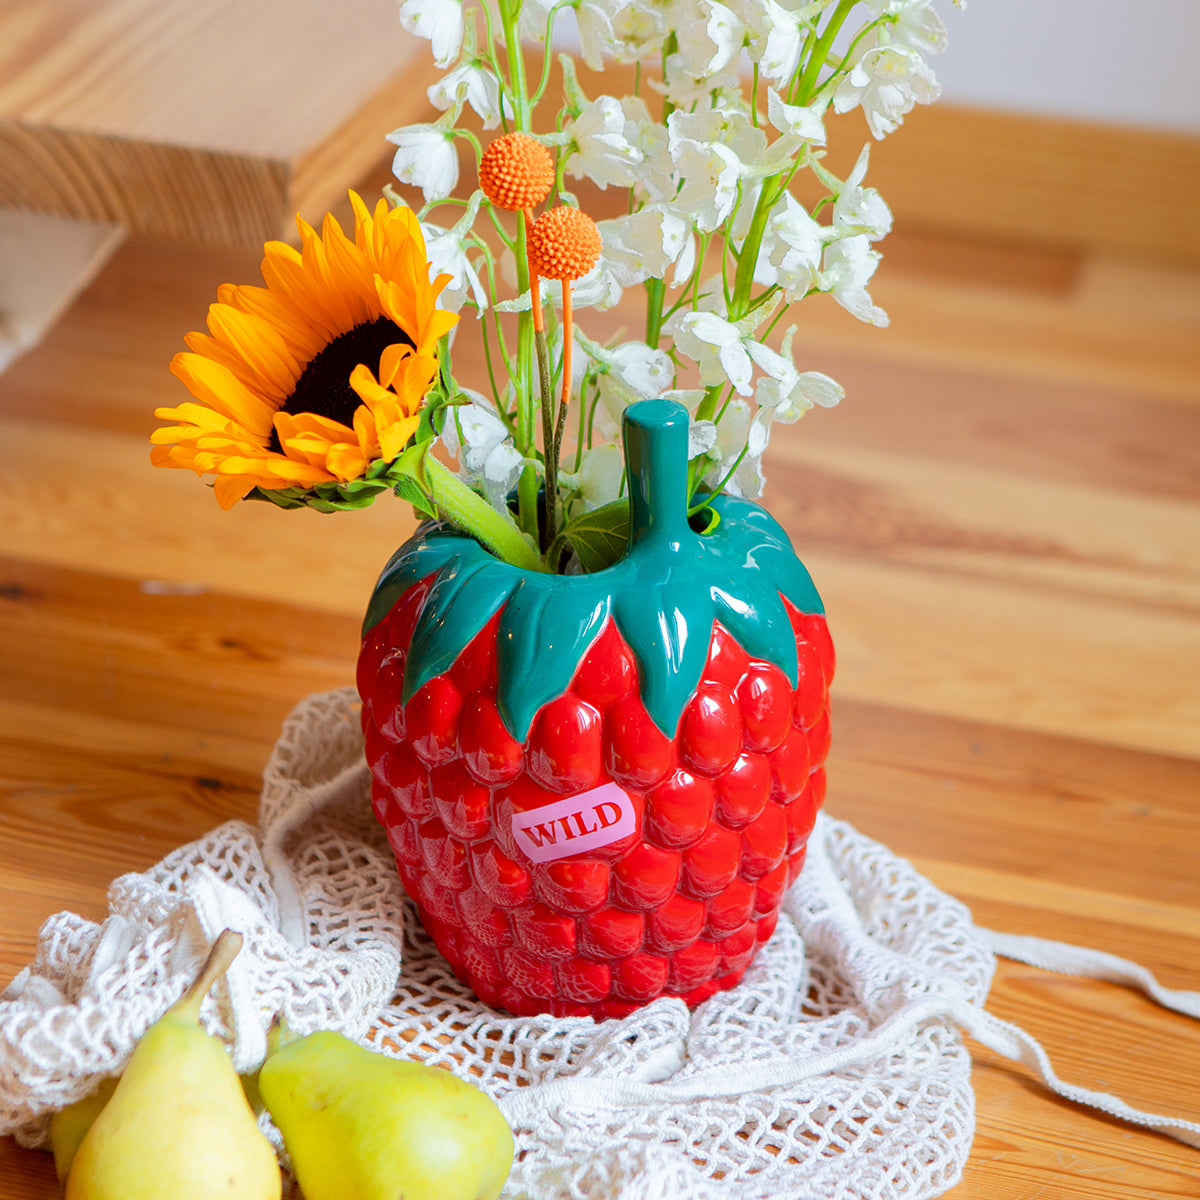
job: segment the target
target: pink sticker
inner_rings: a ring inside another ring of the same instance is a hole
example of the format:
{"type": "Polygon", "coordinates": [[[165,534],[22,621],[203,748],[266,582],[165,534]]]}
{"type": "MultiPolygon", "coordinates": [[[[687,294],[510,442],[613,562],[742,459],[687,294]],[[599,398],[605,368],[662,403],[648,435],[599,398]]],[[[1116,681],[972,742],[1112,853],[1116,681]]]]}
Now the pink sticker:
{"type": "Polygon", "coordinates": [[[512,814],[512,833],[517,844],[531,861],[540,863],[573,856],[611,844],[635,832],[637,822],[635,809],[628,795],[614,783],[610,782],[587,792],[535,809],[512,814]]]}

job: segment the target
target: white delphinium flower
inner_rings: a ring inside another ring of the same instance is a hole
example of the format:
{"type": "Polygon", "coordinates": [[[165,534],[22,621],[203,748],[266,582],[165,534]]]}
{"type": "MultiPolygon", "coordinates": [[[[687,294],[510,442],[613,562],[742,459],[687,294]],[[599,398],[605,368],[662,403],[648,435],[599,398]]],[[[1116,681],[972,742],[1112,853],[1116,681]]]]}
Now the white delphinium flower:
{"type": "Polygon", "coordinates": [[[588,0],[575,4],[575,14],[582,59],[591,70],[602,70],[606,60],[617,59],[621,52],[621,44],[618,40],[612,26],[612,13],[608,4],[588,0]]]}
{"type": "Polygon", "coordinates": [[[705,482],[714,489],[724,483],[724,490],[735,496],[753,499],[761,494],[765,483],[761,468],[761,459],[769,440],[769,419],[753,413],[751,404],[736,397],[726,407],[717,426],[715,443],[707,454],[714,464],[705,477],[705,482]]]}
{"type": "Polygon", "coordinates": [[[744,0],[735,7],[748,33],[750,59],[758,64],[760,76],[781,85],[789,84],[796,73],[808,30],[803,14],[793,11],[774,0],[744,0]]]}
{"type": "Polygon", "coordinates": [[[554,0],[523,0],[517,29],[523,38],[540,43],[546,41],[547,25],[551,10],[554,6],[554,0]]]}
{"type": "Polygon", "coordinates": [[[733,10],[715,0],[679,0],[672,14],[681,67],[694,77],[701,78],[717,75],[733,62],[741,50],[745,36],[745,28],[733,10]]]}
{"type": "Polygon", "coordinates": [[[740,161],[731,149],[718,143],[705,143],[686,140],[681,142],[674,160],[677,171],[684,183],[675,200],[677,210],[688,212],[698,232],[711,232],[722,226],[737,202],[739,181],[742,173],[740,161]]]}
{"type": "Polygon", "coordinates": [[[677,350],[698,365],[702,383],[707,387],[722,384],[728,380],[740,395],[750,395],[753,364],[742,329],[714,313],[702,311],[680,311],[664,325],[664,331],[671,335],[677,350]]]}
{"type": "Polygon", "coordinates": [[[652,201],[666,201],[674,196],[676,189],[668,147],[668,134],[663,125],[651,117],[646,104],[640,97],[628,96],[621,99],[621,106],[626,118],[625,137],[638,153],[639,157],[633,171],[636,177],[635,192],[642,199],[652,201]]]}
{"type": "Polygon", "coordinates": [[[667,121],[668,151],[675,160],[686,143],[720,144],[730,150],[741,162],[750,163],[760,158],[767,150],[767,139],[762,130],[755,127],[746,114],[736,110],[718,108],[694,113],[672,112],[667,121]]]}
{"type": "Polygon", "coordinates": [[[663,47],[675,24],[674,0],[609,0],[612,13],[612,27],[619,44],[619,60],[629,62],[659,57],[663,47]]]}
{"type": "Polygon", "coordinates": [[[448,452],[458,459],[460,466],[459,477],[469,486],[480,486],[489,502],[498,510],[507,511],[507,497],[517,481],[526,462],[513,443],[512,437],[487,398],[478,393],[470,392],[471,402],[452,406],[447,410],[441,438],[448,452]]]}
{"type": "Polygon", "coordinates": [[[895,130],[916,103],[928,104],[937,99],[941,90],[932,71],[918,51],[910,47],[894,44],[878,46],[866,51],[838,86],[832,101],[835,110],[841,114],[861,104],[870,132],[878,141],[895,130]]]}
{"type": "Polygon", "coordinates": [[[405,31],[413,35],[430,41],[435,64],[442,69],[448,68],[461,52],[464,30],[462,0],[402,0],[399,9],[399,20],[405,31]]]}
{"type": "Polygon", "coordinates": [[[837,195],[833,210],[833,227],[839,237],[864,234],[873,241],[883,237],[892,229],[892,213],[876,189],[860,186],[868,168],[870,144],[864,146],[854,167],[837,195]]]}
{"type": "Polygon", "coordinates": [[[421,188],[427,203],[444,199],[451,193],[457,184],[459,171],[452,130],[457,116],[457,104],[447,118],[442,118],[435,124],[422,123],[405,126],[387,134],[387,140],[397,147],[392,164],[392,172],[400,182],[421,188]]]}
{"type": "Polygon", "coordinates": [[[822,407],[834,407],[844,396],[844,388],[829,376],[813,371],[799,372],[793,363],[791,347],[796,330],[792,325],[785,334],[779,355],[772,352],[776,361],[764,367],[765,374],[757,381],[754,400],[767,418],[785,424],[793,423],[815,405],[822,407]]]}
{"type": "Polygon", "coordinates": [[[825,240],[827,232],[790,193],[785,193],[769,216],[755,271],[755,281],[764,286],[779,285],[788,303],[800,300],[816,285],[825,240]]]}
{"type": "Polygon", "coordinates": [[[577,472],[560,471],[558,477],[561,487],[577,493],[572,505],[572,513],[592,511],[618,499],[621,494],[624,471],[624,462],[622,452],[616,443],[610,441],[584,451],[581,459],[580,468],[577,472]]]}
{"type": "Polygon", "coordinates": [[[925,53],[939,53],[946,49],[947,41],[946,28],[929,0],[865,0],[872,17],[888,16],[888,22],[882,31],[876,31],[874,36],[877,44],[888,42],[911,47],[925,53]]]}
{"type": "Polygon", "coordinates": [[[480,318],[488,306],[489,296],[468,251],[477,248],[472,238],[472,228],[482,200],[482,192],[476,191],[459,221],[449,230],[424,221],[420,222],[432,275],[447,274],[451,276],[450,282],[437,298],[437,306],[448,311],[458,311],[470,295],[480,318]]]}
{"type": "Polygon", "coordinates": [[[666,56],[661,91],[678,109],[687,110],[699,104],[734,103],[741,101],[741,81],[735,70],[709,74],[695,74],[679,52],[666,56]]]}
{"type": "MultiPolygon", "coordinates": [[[[573,309],[592,308],[603,310],[616,306],[623,294],[623,286],[602,256],[594,268],[572,284],[571,292],[573,309]]],[[[531,311],[532,306],[530,290],[526,289],[515,297],[495,304],[494,311],[502,313],[518,313],[531,311]]],[[[543,306],[562,307],[562,286],[556,281],[542,278],[538,286],[543,306]]],[[[516,266],[511,251],[505,250],[501,257],[501,277],[516,291],[516,266]]]]}
{"type": "Polygon", "coordinates": [[[627,216],[600,221],[598,225],[602,240],[601,258],[623,286],[628,287],[652,278],[664,279],[669,268],[676,264],[676,276],[680,275],[678,263],[693,261],[694,250],[688,255],[689,246],[693,242],[689,222],[671,207],[651,204],[627,216]]]}
{"type": "Polygon", "coordinates": [[[632,186],[637,178],[637,167],[642,161],[641,151],[629,140],[630,123],[620,101],[610,96],[600,96],[586,106],[566,130],[571,139],[565,151],[566,171],[572,178],[586,177],[603,189],[611,184],[622,187],[632,186]]]}
{"type": "Polygon", "coordinates": [[[861,234],[836,240],[825,249],[823,268],[818,277],[818,288],[833,295],[834,299],[853,315],[866,323],[882,327],[888,324],[887,314],[873,302],[865,288],[883,255],[872,249],[868,237],[861,234]]]}
{"type": "Polygon", "coordinates": [[[767,109],[768,121],[778,132],[795,136],[803,141],[818,145],[825,145],[826,139],[823,123],[824,104],[819,102],[806,106],[790,105],[785,103],[774,88],[767,88],[767,109]]]}
{"type": "Polygon", "coordinates": [[[601,402],[612,417],[619,419],[626,407],[637,401],[659,397],[674,384],[674,364],[667,353],[640,342],[626,342],[600,352],[594,356],[603,368],[597,379],[601,402]]]}
{"type": "Polygon", "coordinates": [[[669,154],[682,185],[672,204],[678,211],[688,213],[698,232],[711,232],[725,223],[738,199],[739,182],[750,172],[750,164],[767,153],[766,135],[758,129],[740,112],[718,109],[694,113],[672,112],[667,121],[669,154]]]}
{"type": "Polygon", "coordinates": [[[511,121],[513,114],[511,106],[506,96],[502,101],[499,80],[478,58],[464,58],[459,64],[427,89],[427,97],[434,107],[444,111],[465,102],[481,117],[484,129],[496,128],[500,124],[503,104],[503,116],[511,121]]]}

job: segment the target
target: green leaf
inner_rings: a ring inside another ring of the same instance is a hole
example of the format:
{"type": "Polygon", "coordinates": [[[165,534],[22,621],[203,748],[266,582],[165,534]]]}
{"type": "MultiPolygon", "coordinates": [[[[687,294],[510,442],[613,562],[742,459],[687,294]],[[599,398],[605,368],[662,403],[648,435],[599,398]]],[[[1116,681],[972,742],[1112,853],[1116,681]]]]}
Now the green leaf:
{"type": "Polygon", "coordinates": [[[625,552],[629,534],[629,506],[627,500],[618,500],[580,516],[568,524],[564,531],[585,573],[600,571],[616,563],[625,552]]]}
{"type": "Polygon", "coordinates": [[[437,511],[435,506],[421,487],[413,478],[406,476],[399,479],[394,486],[394,493],[402,500],[407,501],[422,518],[436,519],[437,511]]]}

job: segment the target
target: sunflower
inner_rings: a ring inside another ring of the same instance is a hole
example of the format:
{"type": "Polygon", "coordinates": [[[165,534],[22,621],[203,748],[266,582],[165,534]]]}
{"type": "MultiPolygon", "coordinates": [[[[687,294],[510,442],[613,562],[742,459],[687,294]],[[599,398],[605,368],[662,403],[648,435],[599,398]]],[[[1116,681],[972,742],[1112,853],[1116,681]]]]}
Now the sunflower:
{"type": "Polygon", "coordinates": [[[262,273],[265,286],[222,284],[208,314],[208,332],[187,335],[188,352],[177,353],[170,366],[197,401],[155,410],[156,418],[173,423],[153,433],[152,463],[214,476],[215,497],[225,510],[256,488],[299,495],[308,489],[354,482],[374,463],[394,460],[419,426],[421,407],[438,371],[437,342],[457,321],[457,315],[436,309],[436,298],[451,277],[442,274],[431,284],[424,242],[415,214],[380,200],[372,215],[358,194],[349,192],[356,224],[352,241],[328,214],[319,233],[299,218],[300,249],[278,241],[265,244],[262,273]]]}

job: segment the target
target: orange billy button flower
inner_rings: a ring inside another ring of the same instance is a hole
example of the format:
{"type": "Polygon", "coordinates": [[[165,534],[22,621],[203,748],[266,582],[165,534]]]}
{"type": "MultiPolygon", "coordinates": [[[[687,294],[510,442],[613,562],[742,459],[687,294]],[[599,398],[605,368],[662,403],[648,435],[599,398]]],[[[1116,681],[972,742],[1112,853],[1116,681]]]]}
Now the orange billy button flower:
{"type": "Polygon", "coordinates": [[[495,138],[483,152],[479,167],[479,183],[486,197],[496,206],[509,211],[526,211],[543,202],[553,186],[555,174],[553,161],[548,149],[531,136],[521,132],[513,132],[495,138]]]}
{"type": "MultiPolygon", "coordinates": [[[[527,235],[534,225],[533,208],[544,201],[553,187],[555,175],[553,159],[548,149],[533,137],[519,130],[494,138],[482,154],[478,171],[480,187],[489,201],[501,209],[522,213],[527,235]]],[[[534,328],[538,333],[544,332],[544,320],[540,296],[540,282],[536,268],[527,255],[530,274],[532,311],[534,328]]]]}
{"type": "Polygon", "coordinates": [[[595,222],[586,214],[575,208],[559,206],[542,214],[535,223],[528,240],[528,251],[531,264],[540,275],[561,281],[563,301],[563,334],[562,401],[564,407],[569,400],[571,380],[571,356],[573,340],[571,300],[571,283],[589,272],[597,263],[601,250],[601,237],[595,222]]]}
{"type": "Polygon", "coordinates": [[[154,431],[153,463],[213,476],[217,501],[226,509],[256,488],[275,493],[349,483],[361,477],[373,461],[393,461],[416,430],[424,398],[437,375],[437,342],[457,321],[457,315],[436,309],[436,298],[451,277],[443,274],[431,283],[424,241],[415,214],[403,207],[391,209],[381,199],[372,214],[358,195],[350,192],[356,226],[352,241],[329,214],[320,233],[299,219],[300,249],[278,242],[266,243],[262,265],[265,287],[224,284],[208,313],[208,334],[192,333],[186,339],[190,352],[177,354],[170,366],[197,401],[155,411],[156,418],[174,423],[154,431]]]}

